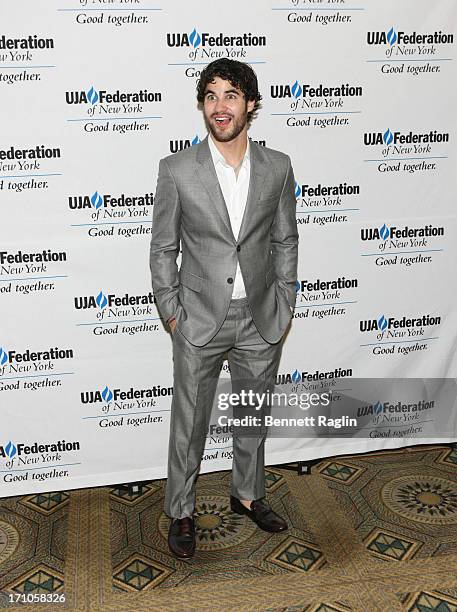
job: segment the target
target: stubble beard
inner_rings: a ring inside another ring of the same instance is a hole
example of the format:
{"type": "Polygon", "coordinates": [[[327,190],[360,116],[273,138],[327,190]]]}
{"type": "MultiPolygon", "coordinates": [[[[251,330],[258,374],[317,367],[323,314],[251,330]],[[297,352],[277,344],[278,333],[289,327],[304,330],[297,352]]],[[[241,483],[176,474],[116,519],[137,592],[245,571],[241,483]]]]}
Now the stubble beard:
{"type": "Polygon", "coordinates": [[[211,123],[209,119],[205,116],[205,120],[206,126],[215,140],[219,142],[228,142],[235,139],[243,130],[247,124],[247,112],[245,115],[237,120],[232,117],[232,123],[230,131],[220,133],[215,126],[211,123]]]}

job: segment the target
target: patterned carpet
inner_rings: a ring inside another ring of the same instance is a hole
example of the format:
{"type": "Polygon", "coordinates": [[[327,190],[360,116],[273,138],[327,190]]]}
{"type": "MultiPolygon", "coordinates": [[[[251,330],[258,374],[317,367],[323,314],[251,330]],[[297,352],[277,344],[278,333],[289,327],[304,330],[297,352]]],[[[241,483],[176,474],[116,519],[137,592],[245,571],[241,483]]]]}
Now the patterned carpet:
{"type": "Polygon", "coordinates": [[[268,497],[273,508],[286,518],[291,529],[283,534],[268,534],[257,529],[248,519],[231,513],[228,498],[230,472],[203,475],[198,480],[197,531],[197,554],[192,560],[180,561],[169,555],[166,540],[168,521],[163,512],[164,481],[147,483],[134,495],[121,486],[0,499],[0,608],[20,607],[14,600],[23,596],[55,598],[55,603],[25,603],[27,610],[72,610],[133,612],[159,610],[250,610],[274,612],[369,612],[374,611],[457,612],[457,451],[443,445],[325,459],[313,467],[311,475],[301,477],[290,471],[269,467],[267,473],[268,497]]]}

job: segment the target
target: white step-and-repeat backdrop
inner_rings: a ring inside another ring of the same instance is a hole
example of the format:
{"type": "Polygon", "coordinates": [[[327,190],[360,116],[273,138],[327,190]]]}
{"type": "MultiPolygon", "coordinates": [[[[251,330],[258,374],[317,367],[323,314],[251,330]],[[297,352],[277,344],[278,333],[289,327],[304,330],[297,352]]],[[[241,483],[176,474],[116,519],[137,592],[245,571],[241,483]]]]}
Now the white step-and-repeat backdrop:
{"type": "MultiPolygon", "coordinates": [[[[196,82],[204,65],[218,57],[232,57],[252,64],[259,77],[263,106],[249,133],[254,141],[289,153],[295,170],[300,253],[296,311],[281,363],[278,381],[295,383],[297,389],[319,388],[319,380],[370,378],[453,378],[457,374],[456,109],[457,3],[453,0],[233,0],[228,4],[195,1],[128,0],[3,0],[0,7],[0,99],[2,123],[0,146],[0,496],[157,478],[165,476],[172,386],[171,342],[159,319],[151,290],[148,254],[158,159],[200,141],[206,134],[195,96],[196,82]]],[[[268,442],[268,464],[403,445],[425,433],[419,422],[433,422],[433,411],[414,415],[417,427],[410,429],[411,414],[384,408],[384,397],[371,410],[376,417],[396,415],[396,425],[359,439],[272,438],[268,442]]],[[[203,471],[226,469],[231,466],[231,438],[215,431],[208,439],[202,466],[203,471]]],[[[454,427],[447,437],[456,440],[454,427]]]]}

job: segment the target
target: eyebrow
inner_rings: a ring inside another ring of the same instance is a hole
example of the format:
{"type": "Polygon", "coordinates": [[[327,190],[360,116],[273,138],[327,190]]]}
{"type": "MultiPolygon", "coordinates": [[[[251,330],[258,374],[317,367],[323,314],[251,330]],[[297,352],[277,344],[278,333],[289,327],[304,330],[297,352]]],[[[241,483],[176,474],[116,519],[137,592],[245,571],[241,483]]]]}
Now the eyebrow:
{"type": "MultiPolygon", "coordinates": [[[[226,90],[222,93],[226,94],[229,93],[234,93],[238,95],[240,95],[240,91],[239,91],[235,89],[228,89],[230,90],[226,90]]],[[[215,94],[214,90],[208,89],[205,91],[205,96],[209,94],[215,94]]]]}

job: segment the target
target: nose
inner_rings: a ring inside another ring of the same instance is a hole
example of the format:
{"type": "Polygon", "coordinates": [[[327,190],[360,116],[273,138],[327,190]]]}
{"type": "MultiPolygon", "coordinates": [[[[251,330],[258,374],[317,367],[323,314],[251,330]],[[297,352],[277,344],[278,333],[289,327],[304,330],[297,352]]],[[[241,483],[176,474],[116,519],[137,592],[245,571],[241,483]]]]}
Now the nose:
{"type": "Polygon", "coordinates": [[[215,108],[215,112],[221,112],[225,110],[226,108],[225,102],[223,98],[218,98],[216,101],[215,108]]]}

